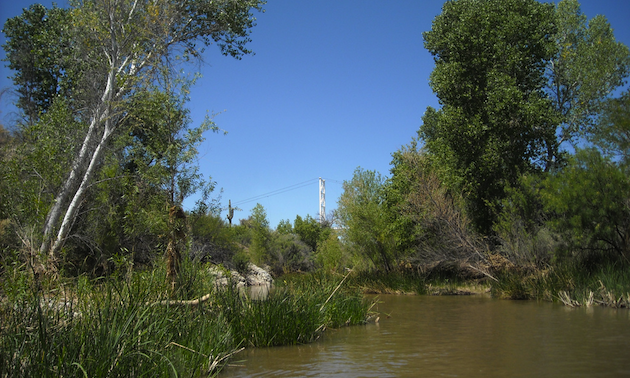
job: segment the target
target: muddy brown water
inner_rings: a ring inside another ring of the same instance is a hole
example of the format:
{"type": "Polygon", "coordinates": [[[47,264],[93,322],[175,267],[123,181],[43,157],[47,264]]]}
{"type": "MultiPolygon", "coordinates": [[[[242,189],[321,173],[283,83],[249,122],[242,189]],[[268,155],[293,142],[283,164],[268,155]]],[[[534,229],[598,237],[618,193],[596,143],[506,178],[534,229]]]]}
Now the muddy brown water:
{"type": "Polygon", "coordinates": [[[241,366],[227,367],[219,376],[223,378],[232,377],[619,377],[630,376],[630,310],[597,307],[585,308],[570,308],[557,304],[493,299],[485,296],[381,296],[378,308],[380,319],[378,323],[327,331],[317,342],[308,345],[268,348],[248,349],[236,356],[232,362],[241,366]]]}

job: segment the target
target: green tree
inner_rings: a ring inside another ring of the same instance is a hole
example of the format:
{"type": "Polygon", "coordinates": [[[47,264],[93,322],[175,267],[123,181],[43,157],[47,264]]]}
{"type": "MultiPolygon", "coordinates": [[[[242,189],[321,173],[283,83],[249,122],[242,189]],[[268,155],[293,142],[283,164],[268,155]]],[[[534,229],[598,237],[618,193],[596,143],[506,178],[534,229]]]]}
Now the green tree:
{"type": "Polygon", "coordinates": [[[312,258],[312,249],[307,245],[295,234],[274,234],[272,238],[273,242],[271,253],[267,261],[270,265],[275,274],[279,275],[283,273],[296,272],[301,271],[303,272],[312,270],[313,266],[312,258]]]}
{"type": "Polygon", "coordinates": [[[395,241],[390,229],[390,218],[385,208],[383,188],[386,179],[377,172],[356,168],[352,180],[343,182],[343,192],[338,201],[338,207],[336,211],[336,216],[342,228],[343,239],[356,255],[369,261],[374,267],[390,271],[394,269],[398,254],[395,241]]]}
{"type": "Polygon", "coordinates": [[[310,247],[312,251],[316,251],[318,242],[327,238],[330,231],[329,225],[323,225],[308,214],[304,220],[301,216],[297,215],[294,224],[294,233],[298,235],[303,242],[310,247]]]}
{"type": "Polygon", "coordinates": [[[630,89],[617,98],[609,99],[604,105],[602,115],[599,119],[598,126],[593,138],[596,144],[600,146],[607,154],[621,161],[625,167],[630,167],[630,89]]]}
{"type": "Polygon", "coordinates": [[[571,252],[577,253],[593,251],[609,251],[618,257],[630,262],[630,180],[621,167],[605,157],[596,149],[577,150],[575,157],[571,158],[566,168],[548,177],[543,184],[542,197],[547,211],[555,215],[551,223],[554,229],[563,236],[571,252]]]}
{"type": "Polygon", "coordinates": [[[5,61],[9,62],[8,67],[15,72],[12,78],[18,97],[16,105],[23,111],[28,124],[32,124],[38,120],[40,115],[48,110],[57,96],[69,97],[73,76],[70,69],[70,61],[72,45],[70,30],[73,21],[71,11],[53,6],[50,10],[39,4],[34,4],[24,10],[22,15],[7,20],[3,29],[8,41],[2,46],[6,52],[5,61]]]}
{"type": "MultiPolygon", "coordinates": [[[[256,22],[250,11],[261,9],[262,0],[234,0],[223,2],[189,0],[176,2],[141,2],[122,0],[111,2],[99,1],[75,3],[70,12],[73,21],[64,25],[68,30],[71,47],[67,72],[79,72],[79,83],[74,83],[71,98],[81,106],[72,106],[74,117],[87,125],[82,130],[71,167],[63,176],[63,184],[57,192],[45,219],[40,250],[54,259],[65,242],[80,213],[80,209],[92,185],[113,137],[119,133],[120,126],[129,115],[130,105],[135,95],[142,93],[166,71],[160,67],[173,63],[178,52],[184,60],[199,57],[202,50],[196,45],[216,43],[224,54],[239,58],[251,52],[246,46],[249,41],[249,31],[256,22]]],[[[36,39],[44,25],[33,31],[15,35],[26,35],[25,39],[36,39]]],[[[19,76],[27,68],[18,62],[11,61],[19,76]]],[[[52,44],[54,52],[59,53],[63,47],[52,44]]],[[[11,46],[15,39],[10,36],[6,46],[11,46]]],[[[27,82],[15,82],[18,87],[27,82]]],[[[24,56],[16,53],[15,58],[24,56]]]]}
{"type": "Polygon", "coordinates": [[[258,264],[269,262],[272,252],[273,239],[267,218],[266,210],[264,208],[261,204],[258,203],[252,210],[250,221],[252,232],[252,236],[250,250],[254,262],[258,264]]]}
{"type": "Polygon", "coordinates": [[[293,231],[293,227],[289,219],[285,219],[281,220],[276,228],[276,232],[280,234],[291,234],[295,231],[293,231]]]}
{"type": "MultiPolygon", "coordinates": [[[[103,209],[99,214],[108,214],[105,232],[92,232],[94,240],[101,240],[109,247],[100,249],[107,252],[104,257],[122,248],[133,253],[135,257],[145,261],[155,245],[168,243],[179,246],[179,256],[183,251],[182,240],[174,244],[173,228],[186,229],[180,220],[167,219],[167,209],[181,208],[183,200],[193,192],[202,191],[207,199],[214,187],[214,182],[207,183],[199,173],[196,163],[197,147],[203,140],[203,132],[216,127],[208,120],[195,128],[190,126],[189,112],[186,106],[188,89],[192,82],[174,80],[166,86],[155,85],[132,99],[129,116],[119,127],[126,131],[113,139],[112,147],[118,153],[109,156],[100,172],[93,206],[103,209]],[[169,240],[161,240],[155,235],[171,235],[169,240]],[[98,235],[108,235],[104,239],[98,235]]],[[[90,224],[98,225],[102,223],[95,219],[90,224]]],[[[204,214],[208,210],[198,209],[204,214]]],[[[171,214],[182,214],[174,210],[171,214]]]]}
{"type": "Polygon", "coordinates": [[[343,251],[342,244],[337,233],[335,232],[331,232],[326,239],[320,241],[320,242],[315,253],[315,260],[319,267],[328,272],[341,272],[343,268],[349,266],[350,262],[350,257],[343,251]]]}
{"type": "Polygon", "coordinates": [[[464,261],[471,262],[483,259],[485,250],[472,229],[471,225],[462,208],[461,196],[444,185],[438,177],[428,155],[422,151],[418,151],[415,142],[410,145],[402,148],[393,154],[391,176],[384,188],[386,209],[390,216],[390,228],[396,242],[396,248],[405,259],[425,264],[440,262],[464,261]]]}
{"type": "Polygon", "coordinates": [[[557,151],[555,128],[557,123],[552,103],[543,93],[546,65],[556,52],[554,14],[553,5],[530,0],[459,0],[445,2],[441,14],[434,19],[431,30],[423,34],[426,47],[435,58],[435,68],[430,77],[430,84],[442,106],[440,110],[427,109],[420,132],[443,180],[452,188],[463,192],[467,201],[468,212],[479,232],[489,233],[494,219],[492,208],[505,195],[504,188],[515,184],[521,174],[544,167],[548,150],[557,151]]]}
{"type": "MultiPolygon", "coordinates": [[[[581,137],[591,137],[596,131],[597,118],[606,100],[613,91],[623,85],[630,72],[630,52],[627,46],[615,39],[612,28],[604,16],[598,15],[590,20],[582,13],[577,0],[563,0],[558,3],[556,9],[557,30],[554,35],[557,51],[553,58],[548,62],[546,91],[553,102],[555,108],[560,116],[559,142],[569,142],[575,144],[581,137]]],[[[556,157],[550,155],[549,164],[556,157]]]]}

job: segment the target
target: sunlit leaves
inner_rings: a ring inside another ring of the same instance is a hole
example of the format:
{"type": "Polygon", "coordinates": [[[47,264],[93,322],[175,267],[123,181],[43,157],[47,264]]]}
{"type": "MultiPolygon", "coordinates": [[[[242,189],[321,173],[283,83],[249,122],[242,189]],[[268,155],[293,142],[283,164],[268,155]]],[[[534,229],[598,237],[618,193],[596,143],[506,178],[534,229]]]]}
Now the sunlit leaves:
{"type": "Polygon", "coordinates": [[[630,91],[627,91],[618,98],[608,100],[604,105],[603,113],[599,120],[598,126],[594,133],[594,142],[605,150],[609,154],[622,161],[626,167],[630,167],[630,91]]]}
{"type": "Polygon", "coordinates": [[[548,83],[546,90],[560,115],[562,124],[560,130],[561,141],[575,143],[582,137],[590,137],[595,132],[593,128],[603,103],[614,90],[622,85],[630,73],[630,52],[627,46],[615,39],[612,28],[604,16],[598,15],[590,20],[582,13],[577,0],[564,0],[558,3],[556,11],[558,29],[554,36],[558,51],[548,66],[548,83]]]}
{"type": "Polygon", "coordinates": [[[344,182],[343,187],[344,191],[339,199],[336,214],[343,229],[344,240],[348,245],[358,256],[369,259],[376,268],[388,270],[392,269],[397,256],[396,244],[389,226],[389,217],[384,203],[385,199],[383,190],[386,179],[377,172],[356,168],[352,180],[344,182]]]}
{"type": "Polygon", "coordinates": [[[420,134],[443,181],[454,189],[462,190],[468,201],[469,212],[479,230],[488,233],[494,218],[488,205],[504,197],[504,187],[515,183],[521,173],[541,168],[550,150],[555,149],[555,120],[551,103],[542,95],[544,67],[555,51],[551,34],[554,30],[553,6],[530,0],[459,0],[445,3],[442,13],[434,20],[431,31],[424,33],[425,46],[434,57],[436,64],[430,83],[442,106],[439,110],[428,109],[423,119],[420,134]]]}
{"type": "Polygon", "coordinates": [[[554,215],[552,224],[575,251],[595,249],[611,250],[630,258],[630,245],[627,241],[630,237],[630,180],[620,167],[604,157],[595,149],[579,150],[574,158],[570,159],[568,167],[550,176],[543,184],[542,197],[547,210],[554,215]]]}

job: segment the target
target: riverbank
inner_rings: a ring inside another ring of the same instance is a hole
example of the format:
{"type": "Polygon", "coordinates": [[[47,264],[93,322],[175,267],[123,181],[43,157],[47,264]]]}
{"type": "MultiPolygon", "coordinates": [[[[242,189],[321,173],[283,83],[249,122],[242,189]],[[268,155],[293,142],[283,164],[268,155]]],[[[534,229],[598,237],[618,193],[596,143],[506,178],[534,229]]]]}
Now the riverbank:
{"type": "Polygon", "coordinates": [[[579,262],[574,261],[562,263],[550,264],[544,267],[526,266],[519,266],[507,264],[479,267],[473,267],[467,264],[437,264],[427,267],[404,267],[391,272],[377,271],[364,271],[354,274],[349,284],[358,287],[364,294],[407,294],[430,295],[470,295],[489,294],[496,298],[515,300],[538,300],[562,303],[570,307],[591,306],[597,305],[618,308],[630,308],[630,266],[619,262],[600,262],[596,263],[585,261],[579,262]]]}
{"type": "Polygon", "coordinates": [[[195,376],[215,375],[243,347],[260,347],[308,343],[317,339],[326,329],[366,323],[371,303],[365,300],[361,292],[342,283],[344,277],[321,274],[312,274],[296,282],[285,282],[269,292],[264,300],[250,298],[246,291],[229,284],[219,288],[215,286],[214,271],[206,266],[187,263],[182,269],[177,292],[170,292],[163,263],[153,270],[120,272],[110,277],[91,280],[85,277],[44,282],[30,280],[27,272],[16,267],[13,272],[5,272],[2,287],[3,299],[0,306],[0,376],[62,376],[66,377],[101,376],[115,377],[188,375],[195,376]]]}

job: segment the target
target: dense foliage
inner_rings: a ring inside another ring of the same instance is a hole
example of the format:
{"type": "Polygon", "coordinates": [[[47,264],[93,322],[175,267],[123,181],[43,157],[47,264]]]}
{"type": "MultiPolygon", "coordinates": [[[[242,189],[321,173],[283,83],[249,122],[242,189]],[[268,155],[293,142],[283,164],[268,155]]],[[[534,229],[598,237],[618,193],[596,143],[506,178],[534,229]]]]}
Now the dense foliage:
{"type": "MultiPolygon", "coordinates": [[[[374,172],[357,169],[352,180],[346,182],[339,203],[338,215],[344,247],[376,270],[409,269],[450,269],[455,266],[471,275],[489,278],[498,285],[513,280],[525,291],[523,279],[535,268],[546,274],[582,273],[584,268],[615,271],[628,268],[628,192],[629,186],[628,149],[629,91],[621,92],[630,71],[630,53],[627,46],[617,41],[605,17],[585,18],[576,0],[562,0],[557,5],[530,0],[458,0],[446,2],[429,31],[423,34],[425,46],[436,61],[429,82],[440,103],[440,109],[427,108],[416,140],[393,153],[389,179],[374,172]]],[[[575,287],[553,286],[565,293],[575,293],[575,287]]],[[[591,292],[603,291],[589,286],[591,292]]]]}
{"type": "Polygon", "coordinates": [[[8,130],[0,124],[0,319],[11,326],[0,329],[0,375],[125,375],[168,374],[191,366],[209,371],[239,345],[265,346],[313,341],[325,326],[363,323],[367,310],[357,288],[374,285],[374,276],[399,291],[431,292],[428,280],[490,279],[497,296],[630,306],[627,269],[630,265],[630,91],[621,91],[630,72],[630,52],[615,36],[603,15],[587,21],[576,0],[562,0],[556,5],[529,0],[455,0],[446,2],[423,42],[436,61],[430,84],[440,103],[439,109],[427,108],[416,138],[392,154],[390,177],[359,167],[344,185],[333,220],[321,223],[309,215],[282,221],[273,230],[260,203],[238,225],[222,220],[220,198],[211,198],[216,184],[199,173],[194,159],[205,132],[218,129],[211,119],[192,126],[186,101],[196,78],[182,75],[175,64],[199,58],[204,46],[216,43],[224,54],[239,59],[248,53],[249,32],[256,22],[251,12],[262,8],[263,0],[196,1],[102,1],[76,2],[68,9],[35,5],[5,23],[7,65],[12,71],[22,119],[8,130]],[[265,267],[276,276],[298,273],[265,301],[251,301],[232,289],[216,293],[205,262],[246,273],[251,262],[265,267]],[[150,304],[168,297],[190,299],[212,291],[212,303],[182,311],[150,304]],[[338,301],[328,303],[341,284],[356,269],[355,286],[338,301]],[[182,211],[182,200],[196,192],[200,198],[192,211],[182,211]]]}
{"type": "Polygon", "coordinates": [[[18,97],[16,105],[23,111],[23,119],[17,124],[10,144],[3,143],[0,197],[3,204],[0,217],[19,238],[29,260],[39,270],[52,271],[70,266],[84,270],[89,267],[106,271],[109,257],[120,254],[131,254],[141,262],[151,261],[154,249],[168,245],[173,253],[182,248],[175,243],[176,223],[169,213],[175,214],[185,198],[196,191],[206,193],[199,209],[207,209],[206,200],[214,185],[205,182],[195,167],[196,146],[202,141],[204,132],[217,129],[210,118],[192,128],[186,106],[189,89],[196,79],[180,73],[176,63],[199,58],[204,46],[216,43],[224,54],[238,59],[251,52],[247,47],[250,29],[256,24],[252,11],[261,10],[262,1],[232,1],[155,2],[115,1],[76,2],[66,9],[34,5],[5,23],[3,31],[8,39],[4,47],[18,97]]]}

